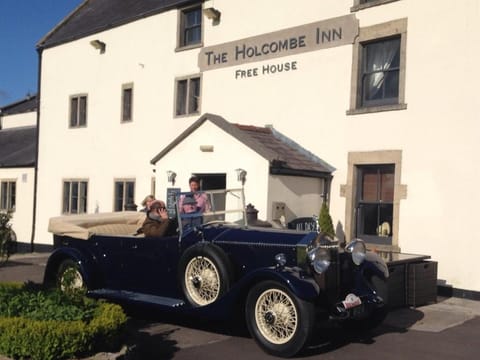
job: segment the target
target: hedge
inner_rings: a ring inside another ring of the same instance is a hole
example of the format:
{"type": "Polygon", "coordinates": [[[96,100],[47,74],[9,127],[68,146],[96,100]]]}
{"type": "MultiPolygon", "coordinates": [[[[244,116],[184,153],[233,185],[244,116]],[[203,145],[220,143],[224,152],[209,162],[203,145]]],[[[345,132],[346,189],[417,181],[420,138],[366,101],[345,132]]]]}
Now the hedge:
{"type": "MultiPolygon", "coordinates": [[[[90,299],[81,300],[71,298],[72,306],[82,306],[86,304],[85,319],[64,320],[40,319],[39,312],[33,317],[29,316],[31,309],[27,311],[28,315],[18,316],[8,316],[0,312],[0,354],[16,359],[28,358],[34,360],[64,359],[99,351],[107,351],[119,347],[127,319],[125,314],[120,306],[100,301],[94,301],[90,299]],[[91,305],[93,301],[94,305],[93,312],[91,305]]],[[[0,302],[3,302],[3,310],[5,310],[5,295],[16,294],[12,298],[17,299],[27,293],[43,293],[43,290],[32,290],[27,287],[9,284],[0,284],[0,302]]],[[[45,294],[46,299],[60,299],[59,307],[65,306],[65,297],[53,293],[52,298],[45,294]]],[[[31,298],[25,302],[25,309],[31,305],[31,298]]]]}

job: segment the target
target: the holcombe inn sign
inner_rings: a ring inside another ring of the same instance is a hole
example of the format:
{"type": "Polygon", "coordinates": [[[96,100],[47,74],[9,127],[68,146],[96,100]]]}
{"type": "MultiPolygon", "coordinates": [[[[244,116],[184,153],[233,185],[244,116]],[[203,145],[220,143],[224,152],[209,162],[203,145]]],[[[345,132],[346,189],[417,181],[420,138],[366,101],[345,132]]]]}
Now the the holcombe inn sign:
{"type": "MultiPolygon", "coordinates": [[[[203,48],[199,55],[198,64],[201,71],[205,71],[282,57],[344,45],[352,44],[358,35],[359,30],[358,21],[353,14],[299,26],[261,35],[203,48]]],[[[280,64],[265,64],[261,66],[244,69],[237,69],[234,74],[236,79],[261,75],[265,75],[275,72],[297,70],[297,64],[296,60],[280,64]]]]}

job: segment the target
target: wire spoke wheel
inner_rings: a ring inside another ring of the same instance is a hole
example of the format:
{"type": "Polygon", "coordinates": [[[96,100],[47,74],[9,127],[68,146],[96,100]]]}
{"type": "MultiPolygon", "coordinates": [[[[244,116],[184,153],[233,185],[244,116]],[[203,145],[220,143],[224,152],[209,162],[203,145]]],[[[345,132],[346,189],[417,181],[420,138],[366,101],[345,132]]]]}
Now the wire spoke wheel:
{"type": "Polygon", "coordinates": [[[210,304],[217,299],[220,293],[220,275],[218,270],[213,261],[206,257],[198,256],[190,260],[186,267],[185,276],[185,281],[186,289],[189,295],[195,303],[201,306],[210,304]]]}
{"type": "Polygon", "coordinates": [[[86,284],[83,276],[77,264],[73,260],[67,259],[61,263],[57,275],[57,285],[60,290],[65,293],[72,293],[81,292],[86,289],[86,284]]]}
{"type": "Polygon", "coordinates": [[[298,325],[298,314],[294,302],[287,293],[279,289],[268,289],[259,296],[255,305],[255,318],[260,332],[269,342],[276,344],[284,344],[291,340],[295,333],[298,325]]]}

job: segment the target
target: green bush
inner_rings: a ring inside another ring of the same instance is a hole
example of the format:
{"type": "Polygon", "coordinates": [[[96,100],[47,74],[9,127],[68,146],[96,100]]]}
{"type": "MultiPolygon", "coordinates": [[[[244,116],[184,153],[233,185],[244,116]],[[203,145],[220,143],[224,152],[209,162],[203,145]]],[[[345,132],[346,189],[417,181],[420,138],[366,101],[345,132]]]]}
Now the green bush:
{"type": "Polygon", "coordinates": [[[10,221],[12,217],[11,213],[9,212],[0,211],[0,266],[3,262],[7,261],[11,253],[12,248],[12,244],[11,227],[10,221]]]}
{"type": "Polygon", "coordinates": [[[329,210],[327,204],[323,201],[318,220],[319,222],[320,231],[332,237],[333,239],[335,236],[335,232],[331,216],[330,217],[329,210]]]}
{"type": "Polygon", "coordinates": [[[78,296],[74,298],[66,296],[57,290],[43,290],[30,285],[6,284],[0,284],[0,353],[16,359],[28,358],[35,360],[63,359],[94,352],[111,350],[120,345],[121,338],[127,319],[120,306],[100,301],[96,301],[78,296]]]}

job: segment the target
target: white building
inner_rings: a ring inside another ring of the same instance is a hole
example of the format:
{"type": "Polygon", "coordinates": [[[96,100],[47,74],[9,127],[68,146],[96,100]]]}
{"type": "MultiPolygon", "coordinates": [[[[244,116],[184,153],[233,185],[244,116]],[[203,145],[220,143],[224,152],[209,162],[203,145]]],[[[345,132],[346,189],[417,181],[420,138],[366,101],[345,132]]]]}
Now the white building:
{"type": "Polygon", "coordinates": [[[34,198],[35,167],[37,134],[36,121],[37,113],[37,96],[29,96],[17,102],[4,106],[0,110],[0,211],[9,211],[12,215],[11,224],[19,243],[26,245],[25,250],[31,250],[34,198]]]}
{"type": "Polygon", "coordinates": [[[52,240],[46,230],[49,217],[65,213],[121,210],[128,201],[140,202],[149,192],[165,199],[168,183],[167,170],[177,173],[176,186],[186,189],[188,179],[193,172],[212,180],[224,175],[226,185],[237,184],[235,169],[246,169],[245,196],[259,211],[259,217],[272,221],[274,202],[285,201],[289,217],[309,216],[320,201],[324,183],[317,183],[318,192],[304,199],[305,207],[295,204],[294,190],[284,198],[290,183],[305,181],[305,176],[279,177],[271,173],[272,162],[284,160],[255,156],[244,146],[208,121],[191,134],[182,133],[208,112],[228,122],[261,128],[269,125],[335,169],[328,193],[331,213],[339,238],[349,240],[356,236],[365,238],[372,248],[399,250],[409,253],[428,254],[439,263],[438,278],[446,284],[466,291],[480,292],[480,281],[471,265],[480,249],[480,231],[476,226],[476,204],[480,202],[480,195],[474,184],[480,173],[475,157],[480,148],[476,139],[479,129],[476,91],[480,77],[480,3],[475,0],[462,0],[452,3],[429,0],[334,0],[192,1],[91,0],[86,1],[38,43],[41,62],[38,177],[35,243],[50,244],[52,240]]]}

